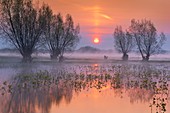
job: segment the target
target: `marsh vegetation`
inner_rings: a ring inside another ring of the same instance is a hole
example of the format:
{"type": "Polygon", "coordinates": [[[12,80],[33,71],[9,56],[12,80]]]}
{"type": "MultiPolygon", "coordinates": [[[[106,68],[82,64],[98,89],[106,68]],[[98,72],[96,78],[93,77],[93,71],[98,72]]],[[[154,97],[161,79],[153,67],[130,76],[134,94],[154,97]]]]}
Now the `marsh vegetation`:
{"type": "MultiPolygon", "coordinates": [[[[113,100],[108,102],[104,101],[103,106],[104,109],[107,109],[115,103],[114,100],[120,99],[119,102],[123,101],[126,105],[131,106],[129,110],[136,106],[143,110],[147,113],[167,113],[170,109],[168,106],[170,99],[169,93],[170,87],[169,88],[170,75],[169,66],[156,65],[134,64],[117,64],[113,65],[109,64],[86,64],[72,65],[71,68],[69,64],[64,66],[64,68],[53,70],[39,71],[35,71],[28,73],[23,72],[15,75],[7,80],[1,82],[0,88],[1,98],[0,100],[1,104],[1,112],[4,113],[43,113],[55,113],[52,109],[56,109],[60,111],[64,106],[63,103],[67,104],[66,108],[73,110],[76,108],[69,108],[69,106],[75,106],[78,104],[83,104],[80,102],[87,102],[81,98],[88,99],[89,103],[94,101],[90,96],[94,96],[98,95],[97,99],[103,101],[107,98],[113,100]],[[147,108],[142,109],[143,104],[147,108]],[[82,95],[86,95],[85,97],[82,95]]],[[[87,107],[83,106],[82,105],[79,111],[87,111],[87,107]]],[[[113,111],[111,109],[106,113],[110,113],[113,111]]],[[[94,112],[94,109],[90,109],[91,112],[94,112]]],[[[97,112],[101,112],[99,107],[97,112]]],[[[118,112],[123,112],[116,108],[118,112]]],[[[121,106],[118,101],[117,104],[121,106]]],[[[102,103],[97,103],[100,105],[102,103]]],[[[134,109],[134,113],[136,112],[134,109]]]]}

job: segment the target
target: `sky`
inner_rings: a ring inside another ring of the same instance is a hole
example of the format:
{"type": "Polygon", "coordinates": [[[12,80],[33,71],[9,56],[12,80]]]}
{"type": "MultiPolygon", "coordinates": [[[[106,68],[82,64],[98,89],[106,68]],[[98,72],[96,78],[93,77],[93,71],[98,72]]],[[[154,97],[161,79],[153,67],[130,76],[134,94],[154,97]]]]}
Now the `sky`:
{"type": "Polygon", "coordinates": [[[125,29],[127,29],[130,24],[131,19],[147,19],[152,21],[156,27],[159,33],[160,32],[164,32],[166,35],[167,39],[166,43],[163,47],[165,48],[163,49],[170,49],[170,44],[169,46],[170,40],[170,0],[39,0],[40,3],[45,3],[49,5],[52,9],[55,14],[59,13],[59,12],[64,16],[67,14],[71,14],[73,18],[75,25],[79,24],[80,26],[80,32],[81,38],[80,43],[79,43],[77,48],[78,48],[82,46],[91,46],[104,49],[114,49],[114,45],[113,44],[114,40],[113,35],[114,30],[117,25],[121,25],[125,31],[125,29]],[[99,44],[94,44],[93,41],[95,38],[99,38],[100,42],[99,44]]]}
{"type": "MultiPolygon", "coordinates": [[[[80,25],[81,36],[81,40],[78,46],[79,47],[88,45],[91,46],[106,49],[110,49],[114,48],[113,41],[114,41],[113,36],[114,28],[118,25],[122,25],[123,29],[127,29],[130,24],[131,19],[147,19],[152,21],[156,27],[158,31],[159,32],[163,32],[166,34],[167,38],[167,42],[168,42],[170,43],[170,30],[170,0],[40,0],[50,5],[54,12],[54,13],[58,13],[60,12],[64,16],[68,13],[72,15],[75,23],[80,25]],[[93,39],[97,37],[97,38],[101,39],[99,44],[95,44],[93,43],[93,39]]],[[[169,44],[167,43],[164,45],[165,50],[166,49],[170,48],[169,44]]]]}

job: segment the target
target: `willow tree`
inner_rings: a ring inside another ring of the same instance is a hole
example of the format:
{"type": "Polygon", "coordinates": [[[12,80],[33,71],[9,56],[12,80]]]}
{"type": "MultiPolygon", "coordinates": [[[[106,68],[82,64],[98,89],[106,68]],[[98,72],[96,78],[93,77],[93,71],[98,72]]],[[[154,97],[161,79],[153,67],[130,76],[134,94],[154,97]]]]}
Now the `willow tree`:
{"type": "Polygon", "coordinates": [[[0,1],[1,7],[1,22],[0,27],[3,36],[0,36],[5,39],[17,48],[21,55],[22,55],[24,63],[25,62],[29,62],[33,59],[32,58],[31,56],[37,46],[38,43],[43,30],[44,22],[44,20],[43,16],[39,10],[39,9],[34,7],[33,0],[2,0],[0,1]]]}
{"type": "Polygon", "coordinates": [[[163,44],[164,44],[165,38],[166,40],[164,33],[162,33],[159,35],[157,34],[157,30],[154,25],[150,20],[141,20],[141,21],[133,19],[132,21],[131,19],[131,23],[130,30],[133,35],[134,39],[135,37],[136,44],[141,55],[143,59],[143,61],[148,61],[151,55],[159,53],[163,44]]]}
{"type": "Polygon", "coordinates": [[[128,54],[132,49],[134,46],[132,35],[128,32],[127,31],[125,32],[123,31],[121,26],[117,26],[115,29],[114,34],[114,44],[115,48],[118,52],[123,53],[122,60],[128,60],[128,54]]]}
{"type": "Polygon", "coordinates": [[[67,14],[66,17],[65,21],[60,13],[56,15],[57,14],[53,14],[52,10],[48,7],[50,6],[44,6],[44,14],[46,14],[46,30],[44,32],[45,39],[47,44],[50,51],[51,57],[51,59],[63,58],[63,53],[64,55],[65,51],[72,50],[74,49],[76,45],[79,41],[80,38],[79,33],[79,26],[74,26],[74,23],[72,18],[71,15],[67,14]]]}

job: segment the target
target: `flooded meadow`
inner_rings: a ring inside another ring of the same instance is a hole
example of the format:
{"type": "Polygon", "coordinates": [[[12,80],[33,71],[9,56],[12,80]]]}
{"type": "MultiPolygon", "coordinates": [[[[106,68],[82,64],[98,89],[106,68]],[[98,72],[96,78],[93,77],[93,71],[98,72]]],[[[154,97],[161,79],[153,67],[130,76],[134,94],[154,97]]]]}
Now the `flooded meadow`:
{"type": "Polygon", "coordinates": [[[52,62],[54,63],[40,63],[22,64],[18,63],[10,64],[1,64],[0,67],[0,113],[170,113],[170,106],[169,104],[170,100],[169,90],[170,92],[170,69],[169,71],[170,65],[169,64],[159,63],[134,63],[130,62],[110,63],[58,63],[52,62]]]}

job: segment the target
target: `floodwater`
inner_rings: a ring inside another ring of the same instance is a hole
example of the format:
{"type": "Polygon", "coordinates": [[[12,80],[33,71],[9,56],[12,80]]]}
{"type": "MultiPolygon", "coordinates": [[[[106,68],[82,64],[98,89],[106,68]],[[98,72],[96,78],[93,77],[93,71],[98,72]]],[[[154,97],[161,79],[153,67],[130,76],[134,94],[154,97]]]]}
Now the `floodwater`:
{"type": "Polygon", "coordinates": [[[159,64],[125,63],[88,63],[84,64],[78,63],[43,63],[23,64],[18,63],[14,64],[8,64],[0,65],[0,113],[170,113],[170,106],[169,104],[170,100],[170,75],[169,64],[159,64]]]}

